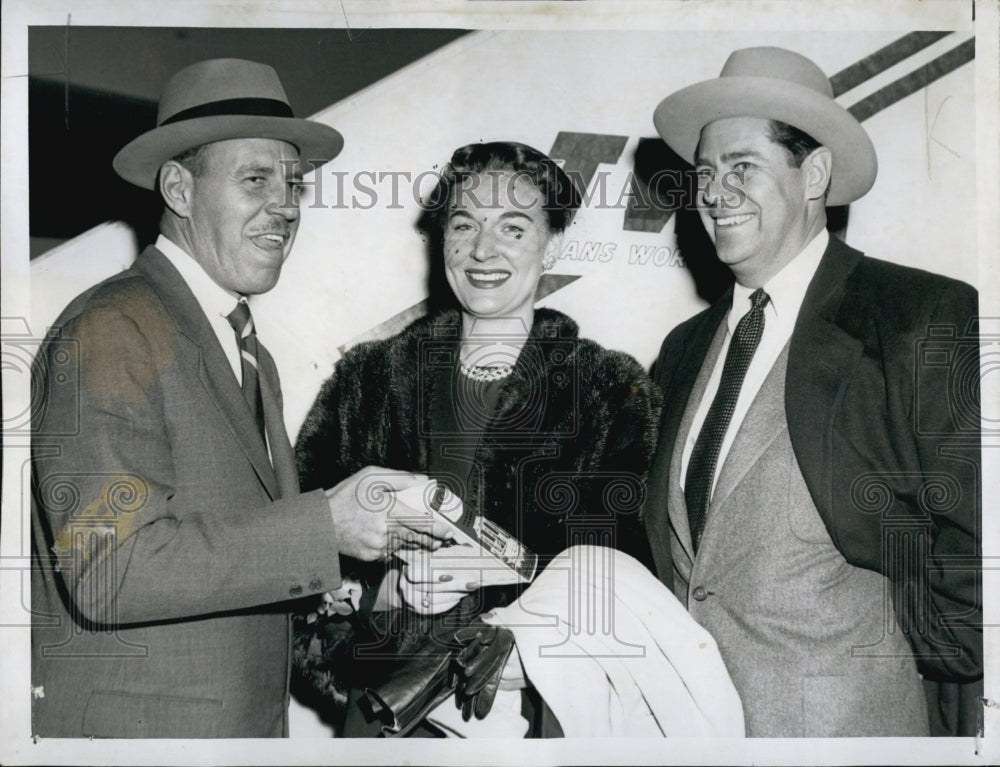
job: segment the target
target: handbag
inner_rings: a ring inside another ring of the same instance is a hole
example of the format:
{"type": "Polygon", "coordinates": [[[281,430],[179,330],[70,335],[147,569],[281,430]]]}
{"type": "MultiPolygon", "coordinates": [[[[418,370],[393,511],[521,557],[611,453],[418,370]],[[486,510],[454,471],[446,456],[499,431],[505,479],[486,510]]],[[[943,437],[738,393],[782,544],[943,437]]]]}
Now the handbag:
{"type": "Polygon", "coordinates": [[[480,594],[472,593],[462,598],[456,606],[447,612],[428,616],[418,616],[410,612],[405,614],[410,621],[408,625],[393,621],[401,638],[394,658],[376,685],[366,685],[361,701],[367,715],[382,721],[382,734],[387,737],[401,737],[406,735],[435,707],[456,692],[459,677],[454,662],[456,655],[465,646],[456,637],[456,632],[474,621],[483,610],[480,594]]]}

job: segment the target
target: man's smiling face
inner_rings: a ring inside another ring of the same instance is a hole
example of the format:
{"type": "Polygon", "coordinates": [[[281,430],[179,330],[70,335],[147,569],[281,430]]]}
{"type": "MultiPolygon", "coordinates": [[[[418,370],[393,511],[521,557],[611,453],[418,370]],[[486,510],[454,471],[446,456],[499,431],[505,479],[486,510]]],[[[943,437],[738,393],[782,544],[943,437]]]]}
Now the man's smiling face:
{"type": "Polygon", "coordinates": [[[191,189],[190,208],[186,223],[187,237],[196,259],[217,284],[237,294],[249,295],[267,292],[277,283],[283,264],[291,249],[299,222],[298,185],[301,179],[297,168],[298,150],[290,144],[274,139],[236,139],[211,143],[203,148],[203,169],[198,175],[190,177],[191,189]]]}
{"type": "Polygon", "coordinates": [[[794,168],[791,152],[771,139],[769,121],[760,118],[738,117],[713,121],[702,129],[696,160],[696,168],[701,177],[699,214],[721,260],[730,267],[739,282],[748,287],[759,287],[799,254],[814,234],[807,207],[809,196],[807,164],[794,168]]]}

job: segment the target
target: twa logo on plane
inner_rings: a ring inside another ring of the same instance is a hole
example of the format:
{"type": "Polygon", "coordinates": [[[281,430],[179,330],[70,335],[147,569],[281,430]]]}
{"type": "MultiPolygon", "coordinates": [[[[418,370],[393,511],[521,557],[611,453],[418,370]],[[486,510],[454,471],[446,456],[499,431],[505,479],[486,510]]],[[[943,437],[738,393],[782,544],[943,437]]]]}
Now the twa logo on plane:
{"type": "MultiPolygon", "coordinates": [[[[576,181],[582,193],[587,237],[574,239],[570,228],[559,256],[564,268],[581,272],[544,274],[535,299],[540,300],[579,280],[592,270],[603,271],[617,266],[653,269],[709,268],[684,262],[683,249],[695,254],[706,238],[696,216],[678,216],[672,237],[663,231],[677,212],[696,208],[698,181],[692,167],[668,148],[658,137],[639,137],[630,155],[626,153],[631,137],[622,135],[559,131],[547,153],[576,181]],[[608,222],[608,211],[620,212],[620,224],[608,222]],[[623,178],[622,165],[628,165],[623,178]],[[597,216],[589,212],[604,210],[597,216]]],[[[957,32],[911,32],[834,74],[830,79],[834,96],[862,123],[975,59],[975,38],[957,32]]],[[[426,300],[407,309],[344,345],[341,350],[359,341],[391,334],[427,311],[426,300]]],[[[833,230],[846,228],[847,209],[830,209],[829,218],[833,230]]],[[[928,140],[937,141],[932,130],[928,140]]]]}

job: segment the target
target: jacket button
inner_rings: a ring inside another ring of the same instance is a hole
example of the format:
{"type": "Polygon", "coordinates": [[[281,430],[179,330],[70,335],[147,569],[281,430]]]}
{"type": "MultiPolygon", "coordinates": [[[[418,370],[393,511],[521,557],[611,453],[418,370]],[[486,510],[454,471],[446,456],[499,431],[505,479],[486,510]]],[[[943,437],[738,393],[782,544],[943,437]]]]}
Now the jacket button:
{"type": "Polygon", "coordinates": [[[318,578],[313,578],[309,584],[309,589],[312,591],[320,591],[322,588],[322,581],[318,578]]]}
{"type": "Polygon", "coordinates": [[[692,596],[695,600],[699,601],[703,601],[707,598],[708,594],[707,590],[703,586],[699,586],[694,588],[692,592],[692,596]]]}
{"type": "Polygon", "coordinates": [[[302,595],[303,590],[302,586],[296,585],[290,588],[289,592],[290,596],[295,597],[302,595]]]}

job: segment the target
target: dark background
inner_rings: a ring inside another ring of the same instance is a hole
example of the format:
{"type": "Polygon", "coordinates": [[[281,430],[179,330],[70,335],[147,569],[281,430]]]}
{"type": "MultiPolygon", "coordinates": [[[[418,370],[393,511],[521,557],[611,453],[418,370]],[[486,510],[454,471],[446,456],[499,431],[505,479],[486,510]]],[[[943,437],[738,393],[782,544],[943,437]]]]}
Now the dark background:
{"type": "Polygon", "coordinates": [[[119,149],[132,139],[155,126],[157,100],[171,74],[198,60],[221,57],[245,58],[269,64],[276,69],[296,116],[309,117],[467,33],[451,29],[282,29],[95,27],[30,27],[29,32],[29,186],[31,258],[105,221],[118,218],[134,226],[142,245],[155,234],[159,210],[159,196],[123,181],[114,173],[110,162],[119,149]]]}

